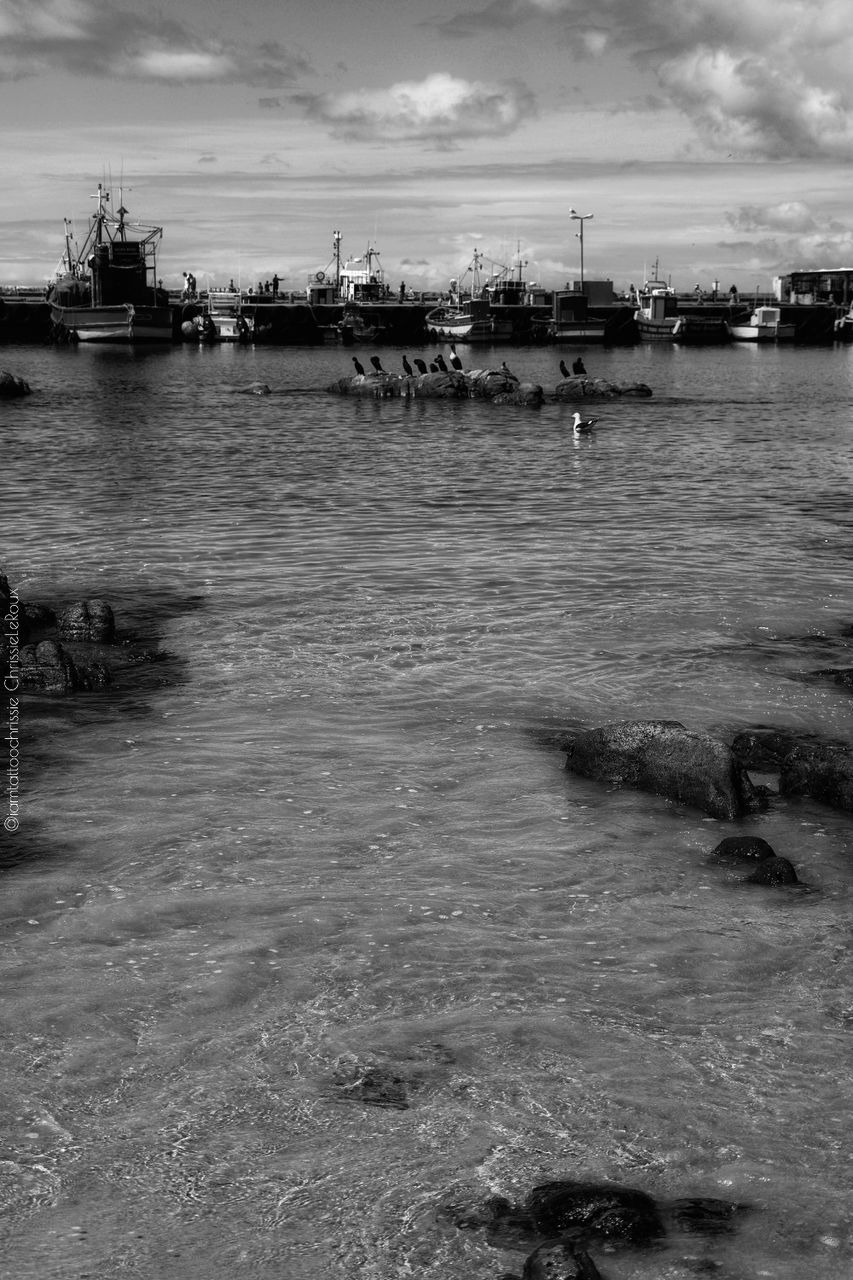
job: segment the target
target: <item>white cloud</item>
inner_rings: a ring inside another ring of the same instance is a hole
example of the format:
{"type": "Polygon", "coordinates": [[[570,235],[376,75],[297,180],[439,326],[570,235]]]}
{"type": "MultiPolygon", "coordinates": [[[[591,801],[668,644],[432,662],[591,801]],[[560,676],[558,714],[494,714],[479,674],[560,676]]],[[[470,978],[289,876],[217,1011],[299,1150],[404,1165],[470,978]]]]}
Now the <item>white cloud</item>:
{"type": "Polygon", "coordinates": [[[461,138],[507,135],[535,113],[535,100],[530,91],[518,83],[491,84],[461,79],[439,71],[418,82],[401,82],[384,89],[300,96],[295,98],[312,118],[321,120],[334,131],[345,136],[403,141],[427,140],[447,144],[461,138]]]}

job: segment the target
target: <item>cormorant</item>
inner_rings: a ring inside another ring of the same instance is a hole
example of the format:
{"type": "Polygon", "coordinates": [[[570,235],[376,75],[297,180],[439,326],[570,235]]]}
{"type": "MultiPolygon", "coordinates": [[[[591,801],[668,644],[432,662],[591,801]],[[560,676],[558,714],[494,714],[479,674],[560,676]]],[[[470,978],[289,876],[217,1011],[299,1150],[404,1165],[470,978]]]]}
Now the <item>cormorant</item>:
{"type": "Polygon", "coordinates": [[[501,365],[501,370],[505,376],[513,380],[514,381],[518,381],[518,378],[511,371],[508,367],[505,361],[501,365]]]}
{"type": "Polygon", "coordinates": [[[438,365],[432,361],[429,366],[429,372],[434,373],[439,371],[438,365]]]}
{"type": "Polygon", "coordinates": [[[371,356],[370,361],[377,373],[384,373],[379,357],[375,356],[371,356]]]}
{"type": "Polygon", "coordinates": [[[560,359],[559,365],[562,376],[566,379],[570,378],[571,374],[564,360],[560,359]]]}
{"type": "Polygon", "coordinates": [[[428,370],[427,369],[427,365],[424,360],[419,358],[415,358],[414,362],[420,374],[426,374],[428,370]]]}
{"type": "Polygon", "coordinates": [[[461,359],[458,355],[454,343],[450,343],[450,364],[456,369],[461,371],[463,368],[463,363],[461,359]]]}
{"type": "Polygon", "coordinates": [[[356,357],[352,357],[352,360],[355,367],[356,374],[361,375],[365,375],[365,370],[364,368],[356,357]]]}
{"type": "Polygon", "coordinates": [[[402,358],[402,363],[404,371],[407,376],[412,376],[414,371],[409,361],[405,355],[402,358]]]}
{"type": "Polygon", "coordinates": [[[440,353],[435,356],[435,363],[438,369],[443,372],[448,372],[448,368],[443,356],[440,353]]]}
{"type": "Polygon", "coordinates": [[[582,375],[587,373],[582,358],[578,357],[573,363],[572,370],[574,375],[582,375]]]}

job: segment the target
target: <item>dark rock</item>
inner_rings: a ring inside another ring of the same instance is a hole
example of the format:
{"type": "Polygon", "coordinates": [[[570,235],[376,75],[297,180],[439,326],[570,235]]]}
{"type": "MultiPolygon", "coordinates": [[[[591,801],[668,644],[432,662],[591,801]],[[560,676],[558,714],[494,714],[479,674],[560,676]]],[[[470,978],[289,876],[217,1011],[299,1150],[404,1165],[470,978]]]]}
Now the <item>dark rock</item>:
{"type": "Polygon", "coordinates": [[[769,728],[759,728],[741,732],[734,737],[732,744],[732,750],[736,757],[745,767],[770,772],[778,771],[784,758],[793,751],[800,741],[797,735],[790,730],[769,728]]]}
{"type": "Polygon", "coordinates": [[[43,640],[37,645],[25,645],[19,650],[20,673],[22,687],[50,693],[67,694],[83,688],[83,682],[72,659],[68,655],[60,644],[53,640],[43,640]]]}
{"type": "Polygon", "coordinates": [[[730,748],[724,743],[705,734],[689,732],[679,721],[627,721],[581,731],[568,747],[566,769],[601,782],[649,791],[698,808],[712,816],[731,821],[762,808],[764,802],[730,748]]]}
{"type": "Polygon", "coordinates": [[[5,371],[0,371],[0,398],[18,398],[31,394],[31,389],[29,385],[25,380],[5,371]]]}
{"type": "Polygon", "coordinates": [[[526,1258],[521,1280],[601,1280],[601,1274],[587,1253],[576,1252],[570,1243],[558,1240],[543,1243],[526,1258]]]}
{"type": "Polygon", "coordinates": [[[594,378],[586,376],[574,376],[559,382],[555,388],[555,397],[560,401],[574,402],[584,399],[615,399],[623,396],[645,398],[652,397],[653,391],[644,383],[613,383],[601,378],[594,378]]]}
{"type": "Polygon", "coordinates": [[[524,1201],[524,1209],[534,1221],[538,1235],[551,1238],[573,1233],[580,1239],[588,1238],[634,1245],[643,1245],[665,1236],[665,1228],[654,1200],[644,1192],[613,1184],[559,1181],[534,1187],[524,1201]]]}
{"type": "Polygon", "coordinates": [[[103,600],[96,598],[73,603],[61,610],[57,618],[57,630],[61,639],[109,644],[115,640],[115,622],[112,608],[103,600]]]}
{"type": "Polygon", "coordinates": [[[796,884],[800,883],[793,866],[788,860],[782,857],[771,857],[760,862],[756,870],[745,879],[743,883],[772,886],[779,885],[796,884]]]}
{"type": "Polygon", "coordinates": [[[841,810],[853,811],[853,756],[848,748],[825,745],[800,745],[788,754],[783,761],[779,784],[781,793],[790,796],[806,796],[841,810]]]}
{"type": "Polygon", "coordinates": [[[757,861],[776,858],[776,854],[771,845],[762,838],[754,836],[726,837],[711,851],[711,856],[723,861],[742,860],[757,861]]]}
{"type": "Polygon", "coordinates": [[[20,613],[21,636],[23,640],[37,633],[55,627],[57,620],[54,611],[47,606],[33,602],[21,602],[20,613]]]}

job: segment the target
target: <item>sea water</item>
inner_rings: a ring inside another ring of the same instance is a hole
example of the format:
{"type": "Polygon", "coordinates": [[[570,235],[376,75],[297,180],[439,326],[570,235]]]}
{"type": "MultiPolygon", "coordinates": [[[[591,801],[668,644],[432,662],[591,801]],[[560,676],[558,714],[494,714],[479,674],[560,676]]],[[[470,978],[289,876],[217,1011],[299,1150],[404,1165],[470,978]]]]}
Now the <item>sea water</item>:
{"type": "MultiPolygon", "coordinates": [[[[595,1253],[606,1280],[659,1280],[710,1272],[731,1280],[846,1280],[853,1270],[851,851],[850,817],[809,800],[775,799],[767,813],[736,826],[653,796],[609,788],[566,773],[560,731],[638,717],[668,718],[728,740],[740,729],[767,724],[851,741],[851,694],[815,671],[851,664],[851,476],[853,353],[844,347],[684,349],[655,346],[584,352],[590,374],[651,385],[654,397],[597,403],[594,434],[575,440],[568,407],[345,399],[324,390],[353,367],[345,348],[6,349],[2,365],[31,382],[32,397],[2,404],[4,569],[21,600],[108,599],[120,629],[161,647],[140,686],[22,705],[21,831],[3,838],[1,977],[4,1010],[0,1237],[3,1280],[235,1280],[486,1280],[523,1267],[523,1253],[497,1249],[445,1211],[562,1177],[615,1181],[666,1198],[713,1195],[753,1206],[736,1234],[671,1240],[662,1250],[595,1253]],[[725,835],[761,834],[798,869],[804,889],[746,887],[708,855],[725,835]],[[260,380],[271,395],[240,394],[260,380]]],[[[466,364],[510,366],[553,392],[560,348],[470,348],[466,364]]],[[[384,367],[398,372],[403,351],[381,348],[384,367]]]]}

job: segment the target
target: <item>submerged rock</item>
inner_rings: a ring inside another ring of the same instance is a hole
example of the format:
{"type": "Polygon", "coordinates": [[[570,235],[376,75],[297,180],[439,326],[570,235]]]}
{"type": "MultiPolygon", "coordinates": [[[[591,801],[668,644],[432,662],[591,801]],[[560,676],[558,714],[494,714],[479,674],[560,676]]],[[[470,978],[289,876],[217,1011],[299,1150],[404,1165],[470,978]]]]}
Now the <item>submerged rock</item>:
{"type": "Polygon", "coordinates": [[[848,812],[853,811],[853,757],[849,748],[808,744],[795,747],[782,761],[779,784],[781,793],[790,796],[807,796],[818,801],[848,812]]]}
{"type": "Polygon", "coordinates": [[[29,385],[25,380],[14,375],[6,371],[0,371],[0,398],[19,398],[31,394],[31,389],[29,385]]]}
{"type": "Polygon", "coordinates": [[[608,784],[645,790],[700,809],[711,816],[731,821],[762,808],[763,800],[728,745],[703,733],[693,733],[676,721],[626,721],[582,731],[567,745],[567,770],[608,784]]]}
{"type": "Polygon", "coordinates": [[[622,397],[650,398],[654,392],[645,383],[613,383],[601,378],[594,378],[587,376],[573,376],[558,383],[555,388],[555,395],[558,401],[575,401],[588,398],[599,399],[612,399],[622,397]]]}
{"type": "Polygon", "coordinates": [[[769,886],[796,884],[800,883],[793,865],[783,857],[774,856],[761,861],[755,871],[744,879],[744,883],[769,886]]]}
{"type": "Polygon", "coordinates": [[[57,628],[60,639],[110,644],[115,640],[115,621],[113,611],[110,605],[99,597],[73,602],[61,610],[57,617],[57,628]]]}

